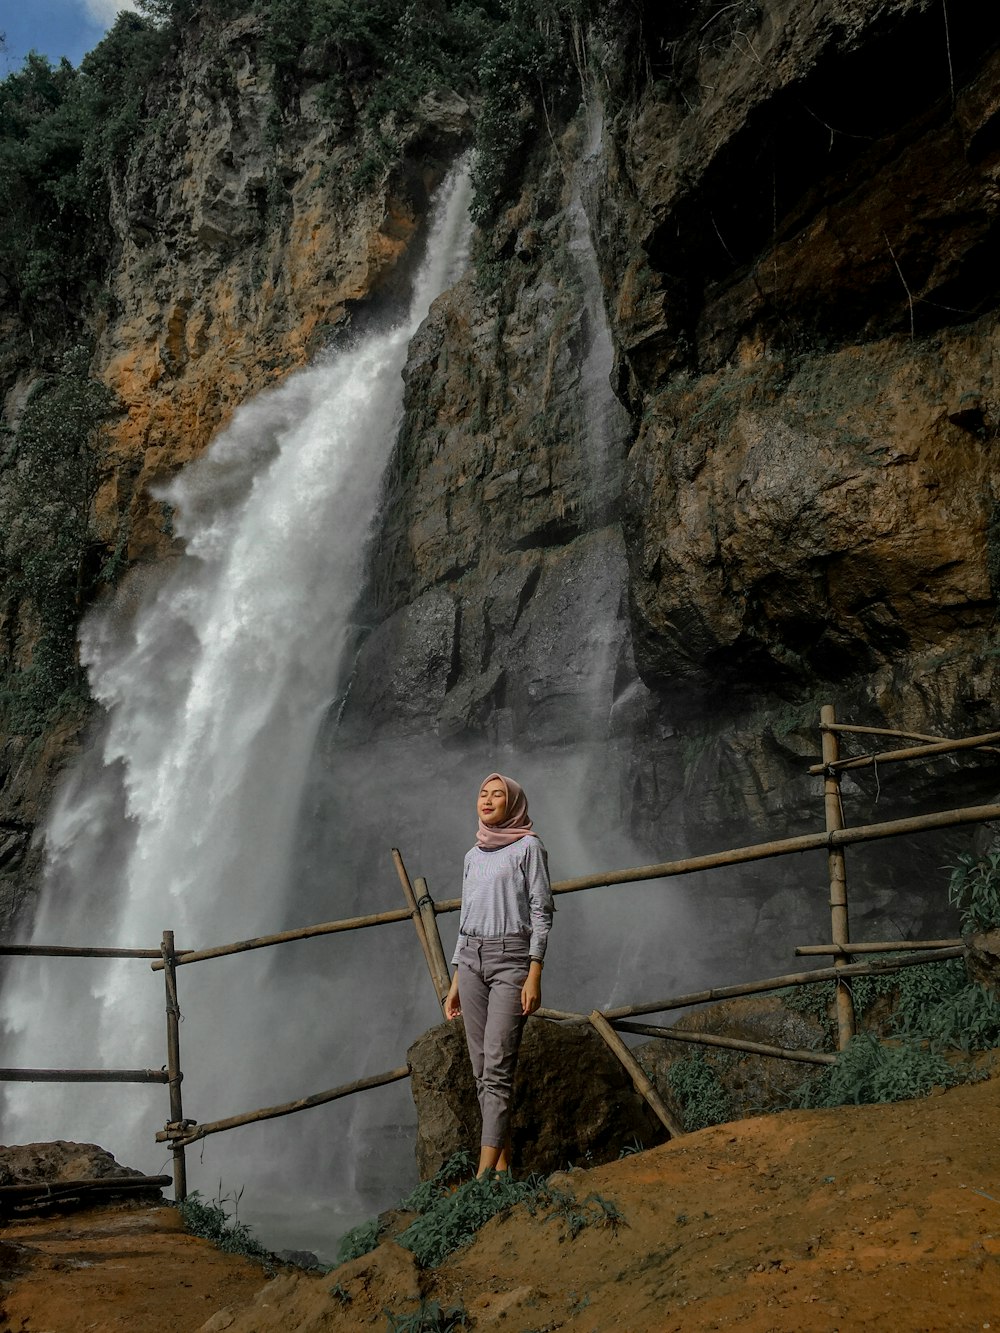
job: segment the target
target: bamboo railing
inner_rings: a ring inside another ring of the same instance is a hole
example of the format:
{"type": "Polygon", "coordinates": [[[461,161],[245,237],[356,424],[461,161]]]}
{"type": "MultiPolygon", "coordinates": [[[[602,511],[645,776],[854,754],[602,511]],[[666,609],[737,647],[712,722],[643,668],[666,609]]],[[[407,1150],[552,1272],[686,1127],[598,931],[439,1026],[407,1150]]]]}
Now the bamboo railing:
{"type": "MultiPolygon", "coordinates": [[[[634,1021],[637,1017],[790,987],[835,981],[839,1048],[844,1049],[855,1028],[849,980],[961,956],[965,950],[960,939],[862,942],[850,941],[845,848],[861,843],[1000,819],[1000,805],[982,805],[847,828],[840,791],[841,772],[880,764],[929,759],[975,749],[997,754],[1000,731],[955,740],[837,722],[832,706],[821,709],[822,762],[808,771],[824,778],[824,831],[641,866],[625,868],[556,881],[551,888],[556,895],[700,873],[778,857],[820,851],[827,854],[831,915],[831,941],[795,947],[797,956],[832,956],[833,965],[583,1014],[546,1008],[538,1011],[540,1019],[590,1024],[620,1062],[670,1136],[683,1132],[620,1037],[622,1032],[745,1052],[765,1057],[828,1065],[837,1058],[828,1053],[783,1048],[719,1034],[695,1032],[634,1021]],[[918,746],[842,759],[838,739],[845,734],[919,741],[918,746]],[[907,955],[855,963],[852,956],[890,952],[907,955]]],[[[460,910],[460,898],[435,903],[423,877],[411,881],[398,849],[391,851],[406,906],[199,949],[175,949],[173,933],[165,930],[159,948],[0,945],[0,956],[130,958],[149,960],[152,971],[164,971],[167,1061],[163,1070],[0,1069],[0,1081],[135,1082],[168,1084],[170,1116],[155,1141],[171,1145],[175,1198],[186,1197],[185,1149],[202,1138],[252,1123],[282,1117],[408,1077],[406,1065],[291,1101],[200,1124],[184,1117],[179,1029],[181,1017],[176,976],[178,967],[267,947],[411,920],[439,1006],[451,982],[436,917],[460,910]]],[[[164,1183],[165,1177],[149,1177],[148,1183],[164,1183]]]]}

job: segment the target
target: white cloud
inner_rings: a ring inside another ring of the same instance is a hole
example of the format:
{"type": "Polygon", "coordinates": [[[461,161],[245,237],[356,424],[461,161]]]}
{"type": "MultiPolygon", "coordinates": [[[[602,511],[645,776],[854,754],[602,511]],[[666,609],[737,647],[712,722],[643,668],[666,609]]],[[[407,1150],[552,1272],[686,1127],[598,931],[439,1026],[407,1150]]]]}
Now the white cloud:
{"type": "Polygon", "coordinates": [[[123,10],[135,10],[138,6],[131,0],[84,0],[84,7],[92,19],[104,27],[110,27],[115,21],[119,12],[123,10]]]}

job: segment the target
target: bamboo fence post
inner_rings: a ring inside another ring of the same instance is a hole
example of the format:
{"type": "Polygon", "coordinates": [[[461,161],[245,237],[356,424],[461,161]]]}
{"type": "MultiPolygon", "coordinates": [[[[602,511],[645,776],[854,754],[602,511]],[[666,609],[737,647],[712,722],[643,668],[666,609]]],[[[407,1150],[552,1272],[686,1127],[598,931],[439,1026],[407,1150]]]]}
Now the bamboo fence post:
{"type": "Polygon", "coordinates": [[[397,848],[392,848],[391,853],[404,895],[410,908],[412,919],[434,989],[437,1000],[441,1004],[441,997],[439,993],[439,982],[435,972],[434,961],[417,898],[401,855],[397,848]]]}
{"type": "MultiPolygon", "coordinates": [[[[161,950],[164,966],[166,1006],[167,1054],[169,1081],[170,1121],[174,1125],[182,1125],[183,1113],[181,1086],[183,1075],[180,1067],[179,1040],[180,1011],[177,995],[174,944],[174,935],[172,931],[163,931],[161,950]]],[[[186,1159],[184,1146],[175,1140],[172,1144],[174,1195],[178,1204],[186,1199],[186,1159]]]]}
{"type": "Polygon", "coordinates": [[[666,1107],[653,1084],[634,1057],[600,1011],[595,1010],[589,1016],[589,1021],[621,1063],[631,1078],[636,1089],[645,1100],[671,1137],[678,1137],[685,1132],[666,1107]]]}
{"type": "MultiPolygon", "coordinates": [[[[824,798],[826,830],[829,834],[842,830],[845,826],[843,815],[839,774],[832,766],[839,759],[839,741],[837,733],[826,729],[831,724],[837,723],[834,705],[823,705],[820,716],[824,773],[824,798]]],[[[838,946],[846,946],[849,941],[849,929],[845,853],[841,848],[831,847],[828,852],[831,920],[831,942],[838,946]]],[[[850,988],[842,981],[838,981],[836,992],[836,1008],[838,1031],[838,1049],[843,1051],[855,1033],[855,1018],[850,988]]],[[[837,953],[836,964],[843,965],[852,962],[849,952],[837,953]]]]}
{"type": "Polygon", "coordinates": [[[417,902],[432,962],[431,969],[442,1008],[451,984],[451,973],[444,951],[436,919],[434,902],[428,888],[426,879],[418,877],[415,882],[415,887],[420,895],[417,902]]]}

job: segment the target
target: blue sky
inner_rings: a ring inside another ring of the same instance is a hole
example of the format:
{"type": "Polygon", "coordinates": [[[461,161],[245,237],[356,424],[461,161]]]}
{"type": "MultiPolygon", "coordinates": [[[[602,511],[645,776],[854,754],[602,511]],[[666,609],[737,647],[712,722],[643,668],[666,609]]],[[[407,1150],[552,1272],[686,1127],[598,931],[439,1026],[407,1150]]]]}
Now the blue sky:
{"type": "Polygon", "coordinates": [[[130,0],[0,0],[0,31],[5,37],[5,46],[0,51],[0,78],[19,68],[29,51],[35,49],[54,61],[64,54],[75,65],[101,38],[121,8],[134,8],[130,0]]]}

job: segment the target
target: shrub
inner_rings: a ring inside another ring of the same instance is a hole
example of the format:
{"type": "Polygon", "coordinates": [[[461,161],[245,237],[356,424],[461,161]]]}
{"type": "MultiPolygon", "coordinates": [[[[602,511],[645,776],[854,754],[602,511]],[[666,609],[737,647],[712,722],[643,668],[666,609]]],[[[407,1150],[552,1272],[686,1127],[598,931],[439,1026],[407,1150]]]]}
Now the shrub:
{"type": "MultiPolygon", "coordinates": [[[[534,1215],[540,1209],[550,1210],[546,1219],[555,1218],[567,1223],[570,1240],[585,1226],[596,1225],[616,1227],[625,1221],[615,1204],[594,1193],[579,1202],[572,1193],[554,1188],[536,1176],[517,1182],[507,1173],[488,1173],[481,1178],[468,1179],[456,1187],[455,1179],[472,1171],[473,1163],[467,1152],[454,1155],[432,1179],[417,1186],[398,1207],[405,1211],[416,1211],[421,1215],[394,1238],[400,1245],[412,1251],[421,1267],[434,1267],[456,1249],[469,1242],[487,1221],[519,1203],[524,1203],[534,1215]]],[[[381,1229],[377,1218],[348,1232],[337,1251],[339,1264],[371,1251],[378,1242],[381,1229]]]]}
{"type": "Polygon", "coordinates": [[[699,1051],[674,1061],[669,1065],[667,1077],[671,1087],[681,1104],[685,1130],[692,1131],[723,1122],[732,1117],[732,1103],[721,1082],[715,1065],[699,1051]]]}
{"type": "Polygon", "coordinates": [[[353,1228],[344,1235],[339,1244],[337,1255],[337,1264],[348,1262],[373,1250],[378,1243],[380,1226],[378,1218],[374,1218],[353,1228]]]}
{"type": "Polygon", "coordinates": [[[236,1253],[268,1264],[274,1261],[274,1255],[261,1245],[246,1224],[238,1221],[238,1204],[242,1190],[236,1196],[218,1197],[213,1201],[206,1201],[198,1191],[193,1191],[177,1206],[188,1232],[209,1240],[220,1249],[228,1253],[236,1253]],[[233,1204],[232,1213],[227,1213],[225,1204],[233,1204]]]}
{"type": "Polygon", "coordinates": [[[481,1178],[474,1178],[461,1185],[452,1193],[443,1194],[433,1201],[420,1216],[397,1236],[398,1244],[412,1251],[420,1267],[434,1267],[455,1250],[472,1240],[476,1232],[491,1218],[517,1204],[538,1197],[540,1184],[535,1180],[515,1181],[506,1173],[492,1173],[481,1178]]]}
{"type": "Polygon", "coordinates": [[[956,865],[952,867],[949,883],[949,902],[960,910],[960,928],[963,934],[990,930],[1000,925],[1000,851],[994,851],[978,857],[968,853],[960,855],[956,865]]]}
{"type": "Polygon", "coordinates": [[[855,1035],[834,1063],[818,1077],[804,1084],[792,1104],[803,1107],[832,1107],[847,1104],[884,1103],[926,1095],[935,1087],[948,1087],[963,1081],[964,1075],[955,1069],[940,1055],[913,1041],[884,1046],[871,1032],[855,1035]]]}

